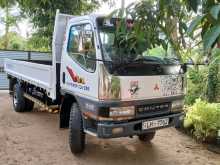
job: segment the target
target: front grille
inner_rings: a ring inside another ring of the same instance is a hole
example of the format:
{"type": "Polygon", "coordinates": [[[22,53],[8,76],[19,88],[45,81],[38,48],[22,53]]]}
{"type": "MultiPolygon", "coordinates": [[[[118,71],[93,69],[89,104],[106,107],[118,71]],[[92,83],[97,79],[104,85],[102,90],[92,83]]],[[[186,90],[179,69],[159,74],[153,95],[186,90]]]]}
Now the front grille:
{"type": "Polygon", "coordinates": [[[161,103],[149,104],[136,106],[136,113],[139,117],[139,115],[143,116],[141,115],[149,116],[157,114],[162,114],[170,111],[171,107],[171,103],[167,102],[168,103],[161,103]]]}

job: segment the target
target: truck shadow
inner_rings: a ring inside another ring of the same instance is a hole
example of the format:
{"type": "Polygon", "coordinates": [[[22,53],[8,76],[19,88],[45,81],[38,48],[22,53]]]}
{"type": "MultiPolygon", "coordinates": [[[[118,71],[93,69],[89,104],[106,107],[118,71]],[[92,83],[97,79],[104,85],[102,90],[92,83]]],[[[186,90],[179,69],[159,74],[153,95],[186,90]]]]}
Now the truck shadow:
{"type": "Polygon", "coordinates": [[[159,164],[159,158],[158,160],[159,155],[161,152],[153,142],[151,143],[143,143],[139,141],[136,137],[132,139],[128,138],[124,138],[107,140],[100,140],[93,137],[88,137],[85,153],[81,155],[81,156],[77,158],[80,159],[80,162],[84,162],[88,164],[90,163],[88,162],[95,162],[96,165],[103,165],[103,164],[107,165],[126,164],[126,165],[133,164],[131,165],[138,164],[159,164]]]}
{"type": "Polygon", "coordinates": [[[58,122],[58,115],[54,115],[50,114],[50,115],[44,112],[32,112],[27,116],[31,116],[35,118],[37,122],[41,123],[49,132],[46,134],[53,135],[59,135],[56,143],[62,144],[64,148],[63,149],[64,154],[68,159],[68,161],[73,160],[83,165],[89,165],[87,164],[96,165],[122,165],[120,164],[127,165],[154,164],[160,164],[165,161],[161,161],[161,155],[165,156],[166,154],[157,144],[154,140],[150,143],[144,143],[139,141],[137,137],[131,138],[102,139],[88,135],[86,137],[86,144],[84,153],[76,156],[71,153],[69,148],[68,141],[68,136],[69,134],[68,129],[48,129],[53,128],[56,124],[58,126],[57,120],[58,122]]]}
{"type": "MultiPolygon", "coordinates": [[[[135,165],[146,164],[148,165],[153,164],[155,165],[164,163],[169,164],[170,163],[163,160],[164,155],[166,158],[166,154],[157,144],[156,140],[151,141],[153,142],[148,143],[144,143],[139,141],[137,137],[131,138],[127,138],[105,139],[99,139],[95,137],[88,135],[86,137],[86,144],[84,153],[76,156],[71,153],[69,149],[68,142],[68,129],[60,129],[62,130],[55,129],[51,129],[47,134],[59,134],[59,143],[63,143],[65,147],[65,155],[68,155],[69,158],[74,160],[80,164],[84,165],[88,164],[95,165],[135,165]]],[[[48,128],[52,128],[59,123],[57,123],[58,119],[58,115],[50,115],[45,112],[33,112],[28,115],[34,116],[34,118],[38,118],[37,122],[41,121],[40,123],[43,125],[47,123],[48,128]]],[[[157,135],[154,137],[157,138],[157,135]]]]}

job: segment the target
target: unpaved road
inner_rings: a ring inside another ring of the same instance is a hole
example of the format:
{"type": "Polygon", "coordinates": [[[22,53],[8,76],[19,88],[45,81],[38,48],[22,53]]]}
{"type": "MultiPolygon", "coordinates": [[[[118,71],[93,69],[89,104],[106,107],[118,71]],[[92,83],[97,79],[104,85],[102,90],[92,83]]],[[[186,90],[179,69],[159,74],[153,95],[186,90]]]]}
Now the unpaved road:
{"type": "Polygon", "coordinates": [[[147,144],[140,143],[136,138],[125,138],[109,140],[99,140],[91,136],[87,136],[87,147],[84,154],[79,157],[76,157],[70,153],[68,145],[68,130],[60,130],[58,127],[58,115],[44,112],[35,112],[19,114],[13,111],[11,103],[11,100],[7,94],[0,92],[0,165],[82,165],[115,165],[119,164],[128,165],[190,165],[220,165],[220,155],[207,151],[205,147],[197,143],[189,137],[171,128],[158,131],[156,138],[151,143],[147,144]]]}

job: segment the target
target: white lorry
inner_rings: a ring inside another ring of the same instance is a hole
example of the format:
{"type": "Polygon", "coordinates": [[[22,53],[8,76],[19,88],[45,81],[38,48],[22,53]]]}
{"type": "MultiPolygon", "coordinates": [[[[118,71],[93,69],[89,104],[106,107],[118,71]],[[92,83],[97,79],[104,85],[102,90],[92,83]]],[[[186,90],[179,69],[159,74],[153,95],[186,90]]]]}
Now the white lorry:
{"type": "Polygon", "coordinates": [[[84,150],[86,134],[103,138],[129,137],[138,136],[140,141],[150,141],[154,137],[156,130],[177,125],[183,115],[184,85],[184,69],[183,65],[173,61],[173,59],[148,56],[135,56],[132,60],[127,61],[126,53],[122,58],[118,56],[115,50],[114,45],[116,26],[115,19],[111,19],[96,15],[78,16],[65,15],[57,12],[56,17],[53,37],[52,54],[52,61],[15,60],[5,59],[4,67],[10,81],[10,91],[12,95],[14,108],[16,112],[24,112],[31,111],[35,102],[48,108],[56,106],[60,109],[60,128],[69,128],[69,142],[72,153],[76,154],[80,153],[84,150]]]}

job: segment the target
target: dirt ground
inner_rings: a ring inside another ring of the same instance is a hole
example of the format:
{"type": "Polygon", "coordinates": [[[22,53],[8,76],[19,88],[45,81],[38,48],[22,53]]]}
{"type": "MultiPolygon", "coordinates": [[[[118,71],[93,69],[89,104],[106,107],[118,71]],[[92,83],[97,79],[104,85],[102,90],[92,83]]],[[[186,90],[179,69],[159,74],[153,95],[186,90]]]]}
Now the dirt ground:
{"type": "Polygon", "coordinates": [[[148,165],[196,165],[220,165],[220,155],[207,151],[206,147],[197,143],[189,137],[177,131],[173,128],[166,129],[158,131],[154,140],[150,143],[146,144],[139,142],[137,138],[126,138],[106,140],[100,140],[90,136],[87,136],[87,143],[85,153],[77,157],[71,154],[68,144],[68,130],[60,130],[58,127],[58,115],[44,112],[33,112],[20,114],[13,111],[11,101],[7,93],[0,91],[0,165],[64,165],[115,165],[119,164],[128,165],[139,165],[143,164],[148,165]]]}

